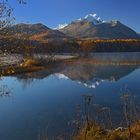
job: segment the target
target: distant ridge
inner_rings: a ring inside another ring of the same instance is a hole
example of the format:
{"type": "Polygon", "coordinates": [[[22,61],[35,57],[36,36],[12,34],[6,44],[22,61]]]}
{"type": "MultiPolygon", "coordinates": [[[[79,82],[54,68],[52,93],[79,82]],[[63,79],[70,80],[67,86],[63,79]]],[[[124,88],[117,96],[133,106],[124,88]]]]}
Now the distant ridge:
{"type": "Polygon", "coordinates": [[[0,35],[6,36],[10,36],[14,37],[12,36],[18,37],[22,36],[27,37],[31,39],[36,39],[38,40],[41,39],[39,40],[44,39],[42,40],[53,38],[51,39],[62,38],[68,38],[65,34],[57,30],[55,30],[51,29],[44,25],[40,23],[34,24],[29,24],[19,23],[21,24],[12,25],[14,26],[4,28],[1,30],[0,31],[0,35]]]}
{"type": "Polygon", "coordinates": [[[140,38],[138,34],[133,30],[127,26],[123,24],[119,21],[115,20],[109,21],[105,21],[99,17],[95,14],[89,14],[84,17],[71,22],[71,23],[64,27],[59,29],[60,31],[69,36],[71,36],[77,38],[85,38],[102,39],[136,39],[140,38]]]}
{"type": "Polygon", "coordinates": [[[140,34],[136,33],[134,30],[123,24],[120,21],[116,20],[106,21],[102,19],[103,18],[97,16],[97,14],[89,14],[70,23],[71,24],[64,23],[66,24],[59,24],[57,28],[53,29],[49,28],[46,26],[40,23],[34,24],[28,24],[22,23],[14,25],[13,26],[4,28],[0,30],[0,35],[3,36],[17,36],[19,37],[25,35],[32,38],[41,39],[45,40],[46,39],[54,39],[58,38],[60,39],[69,38],[73,38],[77,39],[81,38],[92,39],[140,39],[140,34]]]}

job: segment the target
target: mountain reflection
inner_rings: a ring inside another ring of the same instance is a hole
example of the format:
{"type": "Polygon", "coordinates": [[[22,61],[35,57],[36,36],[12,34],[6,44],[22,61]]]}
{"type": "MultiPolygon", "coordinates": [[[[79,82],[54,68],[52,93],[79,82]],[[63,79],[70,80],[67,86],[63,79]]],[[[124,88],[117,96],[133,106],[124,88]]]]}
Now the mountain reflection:
{"type": "Polygon", "coordinates": [[[27,85],[31,82],[32,82],[36,79],[41,79],[49,77],[51,75],[55,76],[60,79],[69,79],[75,81],[79,82],[78,83],[90,88],[94,88],[99,85],[99,84],[105,80],[113,81],[114,82],[128,75],[136,69],[140,67],[137,65],[124,65],[112,64],[114,65],[108,64],[98,64],[92,63],[92,58],[89,62],[87,59],[77,59],[79,60],[74,60],[70,62],[57,64],[56,65],[45,70],[37,71],[39,72],[28,73],[16,76],[18,80],[24,83],[25,85],[27,81],[27,85]]]}

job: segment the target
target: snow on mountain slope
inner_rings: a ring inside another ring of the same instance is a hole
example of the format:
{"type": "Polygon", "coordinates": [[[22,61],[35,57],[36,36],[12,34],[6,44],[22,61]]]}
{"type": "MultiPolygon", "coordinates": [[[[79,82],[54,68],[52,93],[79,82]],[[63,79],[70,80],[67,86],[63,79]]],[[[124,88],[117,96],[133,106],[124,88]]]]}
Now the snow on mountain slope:
{"type": "MultiPolygon", "coordinates": [[[[80,22],[78,21],[86,21],[91,22],[96,25],[99,24],[101,24],[105,22],[105,21],[101,19],[101,18],[96,15],[98,14],[89,14],[84,17],[80,18],[74,21],[80,22]]],[[[64,28],[70,24],[65,23],[64,24],[60,24],[55,28],[53,28],[59,30],[64,28]]]]}
{"type": "Polygon", "coordinates": [[[89,14],[84,17],[77,20],[78,21],[87,20],[85,21],[91,22],[96,25],[99,24],[101,24],[105,22],[105,21],[101,19],[101,18],[96,15],[98,14],[89,14]]]}
{"type": "Polygon", "coordinates": [[[67,26],[69,25],[66,23],[62,24],[60,24],[55,28],[53,29],[57,30],[62,29],[67,26]]]}

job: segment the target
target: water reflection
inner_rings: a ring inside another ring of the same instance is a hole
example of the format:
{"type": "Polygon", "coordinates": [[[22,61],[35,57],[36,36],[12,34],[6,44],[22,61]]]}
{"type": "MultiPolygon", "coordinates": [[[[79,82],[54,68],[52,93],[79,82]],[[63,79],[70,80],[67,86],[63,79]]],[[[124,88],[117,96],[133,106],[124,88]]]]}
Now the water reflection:
{"type": "Polygon", "coordinates": [[[117,81],[122,78],[128,75],[134,71],[139,68],[139,65],[123,65],[97,64],[90,62],[86,60],[82,59],[83,60],[76,60],[69,63],[64,64],[64,63],[59,64],[45,70],[40,71],[32,73],[28,73],[16,76],[19,81],[23,83],[24,86],[29,85],[37,79],[41,79],[40,80],[48,77],[52,75],[53,75],[59,79],[67,79],[75,81],[80,84],[84,85],[85,87],[92,88],[97,88],[95,87],[101,84],[99,83],[101,83],[108,80],[108,81],[113,82],[117,81]]]}
{"type": "Polygon", "coordinates": [[[96,64],[86,60],[82,59],[83,60],[77,60],[65,63],[58,64],[53,67],[40,71],[34,73],[30,73],[19,75],[12,77],[5,77],[0,81],[0,85],[7,85],[9,89],[13,88],[12,98],[0,98],[0,140],[37,140],[42,135],[49,137],[51,140],[57,136],[63,135],[64,139],[68,139],[73,130],[72,124],[75,117],[76,111],[76,107],[81,105],[83,102],[83,95],[90,95],[94,97],[94,104],[101,105],[99,106],[110,108],[113,117],[115,122],[122,121],[120,112],[121,108],[120,97],[122,90],[126,84],[129,89],[136,97],[136,102],[139,102],[140,96],[140,90],[139,86],[140,80],[140,70],[138,65],[112,65],[96,64]]]}
{"type": "Polygon", "coordinates": [[[7,85],[0,85],[0,97],[9,96],[10,96],[12,91],[13,90],[9,89],[7,85]]]}

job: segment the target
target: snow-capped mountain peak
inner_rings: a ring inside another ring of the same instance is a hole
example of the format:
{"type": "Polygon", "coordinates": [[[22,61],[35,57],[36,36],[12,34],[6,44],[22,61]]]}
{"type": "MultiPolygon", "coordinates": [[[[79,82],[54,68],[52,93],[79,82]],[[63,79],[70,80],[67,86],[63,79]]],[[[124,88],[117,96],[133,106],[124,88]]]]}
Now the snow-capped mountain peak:
{"type": "MultiPolygon", "coordinates": [[[[93,13],[95,14],[89,14],[82,18],[80,18],[74,21],[76,21],[77,22],[85,20],[89,22],[91,22],[96,25],[104,23],[106,21],[102,20],[99,16],[96,15],[98,14],[93,13]]],[[[64,28],[70,24],[64,23],[64,24],[60,24],[55,28],[53,29],[59,30],[64,28]]]]}
{"type": "Polygon", "coordinates": [[[55,28],[53,29],[57,30],[65,28],[65,27],[69,25],[66,23],[62,24],[60,24],[55,28]]]}
{"type": "Polygon", "coordinates": [[[105,21],[101,19],[101,18],[96,15],[98,14],[89,14],[84,17],[77,20],[79,21],[86,20],[89,22],[91,22],[96,25],[99,24],[101,24],[105,22],[105,21]]]}

